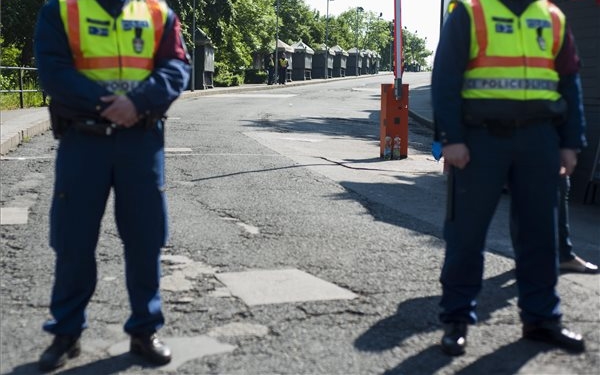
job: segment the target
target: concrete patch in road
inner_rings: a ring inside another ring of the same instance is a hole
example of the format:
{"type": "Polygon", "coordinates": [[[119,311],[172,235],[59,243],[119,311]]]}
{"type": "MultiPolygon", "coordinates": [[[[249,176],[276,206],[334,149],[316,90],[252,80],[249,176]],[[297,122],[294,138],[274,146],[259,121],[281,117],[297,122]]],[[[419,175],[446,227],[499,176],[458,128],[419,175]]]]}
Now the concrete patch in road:
{"type": "Polygon", "coordinates": [[[249,234],[254,235],[258,235],[260,232],[259,228],[242,222],[237,222],[236,224],[241,227],[249,234]]]}
{"type": "Polygon", "coordinates": [[[241,299],[249,306],[257,305],[311,301],[343,299],[354,299],[357,295],[332,283],[323,280],[297,269],[283,269],[281,270],[256,270],[243,272],[221,273],[215,274],[216,278],[227,286],[233,295],[241,299]]]}
{"type": "Polygon", "coordinates": [[[221,287],[223,288],[216,288],[212,291],[209,294],[210,297],[217,298],[225,298],[232,297],[231,291],[227,288],[225,287],[221,287]]]}
{"type": "Polygon", "coordinates": [[[27,224],[28,220],[28,208],[20,207],[5,207],[0,209],[0,225],[18,225],[27,224]]]}
{"type": "Polygon", "coordinates": [[[217,271],[213,268],[208,266],[200,262],[194,262],[189,258],[185,256],[175,255],[161,255],[161,261],[166,264],[167,268],[172,270],[172,273],[161,278],[161,290],[177,292],[187,291],[192,289],[194,285],[194,280],[199,278],[201,275],[206,274],[212,275],[217,271]]]}
{"type": "MultiPolygon", "coordinates": [[[[164,342],[171,348],[173,355],[172,361],[168,365],[155,369],[158,371],[164,372],[175,371],[186,362],[206,356],[211,355],[227,353],[233,351],[236,347],[232,345],[222,343],[215,339],[205,335],[190,337],[173,337],[163,338],[164,342]]],[[[118,343],[108,348],[108,353],[114,357],[121,355],[129,351],[129,339],[118,343]]]]}
{"type": "Polygon", "coordinates": [[[160,285],[160,289],[164,291],[179,292],[187,291],[192,289],[193,285],[192,281],[187,279],[184,274],[180,272],[177,272],[170,275],[161,278],[160,285]]]}

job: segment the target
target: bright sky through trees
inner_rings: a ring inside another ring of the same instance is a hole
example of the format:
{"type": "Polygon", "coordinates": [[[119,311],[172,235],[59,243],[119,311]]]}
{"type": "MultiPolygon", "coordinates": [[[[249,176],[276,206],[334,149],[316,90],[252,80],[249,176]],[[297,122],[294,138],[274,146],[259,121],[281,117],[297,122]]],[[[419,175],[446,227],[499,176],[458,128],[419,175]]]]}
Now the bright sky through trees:
{"type": "MultiPolygon", "coordinates": [[[[427,37],[426,48],[434,52],[439,39],[439,29],[441,0],[402,0],[402,23],[409,31],[417,33],[421,38],[427,37]]],[[[394,17],[394,6],[395,0],[329,0],[329,14],[335,16],[351,8],[361,7],[367,11],[371,11],[376,14],[382,13],[382,19],[391,21],[394,17]]],[[[304,0],[308,6],[319,11],[322,15],[326,15],[327,7],[327,0],[304,0]]]]}

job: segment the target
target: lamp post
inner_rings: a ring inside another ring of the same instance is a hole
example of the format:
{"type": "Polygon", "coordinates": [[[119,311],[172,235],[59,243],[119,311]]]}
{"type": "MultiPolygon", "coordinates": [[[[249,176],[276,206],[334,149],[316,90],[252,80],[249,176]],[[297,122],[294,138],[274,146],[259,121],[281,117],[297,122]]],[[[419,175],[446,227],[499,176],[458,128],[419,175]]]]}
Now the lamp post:
{"type": "Polygon", "coordinates": [[[195,89],[195,76],[196,72],[195,65],[195,61],[196,55],[195,57],[196,43],[196,0],[194,0],[193,3],[193,10],[192,29],[193,27],[192,34],[192,44],[193,42],[192,51],[192,60],[191,83],[191,91],[193,92],[195,89]]]}
{"type": "Polygon", "coordinates": [[[276,82],[279,82],[279,66],[278,51],[279,29],[279,0],[277,0],[276,7],[276,29],[275,50],[275,68],[274,77],[276,82]]]}
{"type": "Polygon", "coordinates": [[[359,68],[358,70],[359,54],[358,41],[359,21],[359,12],[363,12],[365,10],[361,7],[357,7],[356,10],[356,42],[355,40],[356,46],[356,64],[355,68],[356,70],[355,75],[358,76],[359,68]]]}
{"type": "Polygon", "coordinates": [[[324,77],[325,79],[329,78],[328,73],[328,49],[328,22],[329,6],[329,2],[334,0],[325,0],[327,1],[326,20],[325,41],[325,64],[324,62],[325,68],[325,73],[324,77]]]}

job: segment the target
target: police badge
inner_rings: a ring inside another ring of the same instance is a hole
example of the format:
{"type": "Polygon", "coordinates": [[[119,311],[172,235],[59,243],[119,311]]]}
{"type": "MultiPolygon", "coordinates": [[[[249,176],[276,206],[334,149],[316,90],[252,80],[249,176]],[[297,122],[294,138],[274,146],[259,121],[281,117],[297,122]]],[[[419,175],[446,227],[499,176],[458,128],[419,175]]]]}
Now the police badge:
{"type": "Polygon", "coordinates": [[[144,42],[142,38],[141,39],[142,32],[142,28],[136,27],[135,30],[135,36],[132,42],[133,44],[134,51],[139,54],[142,53],[144,46],[144,42]]]}
{"type": "Polygon", "coordinates": [[[544,51],[546,50],[546,42],[544,38],[542,36],[542,27],[538,27],[537,30],[537,42],[541,50],[544,51]]]}

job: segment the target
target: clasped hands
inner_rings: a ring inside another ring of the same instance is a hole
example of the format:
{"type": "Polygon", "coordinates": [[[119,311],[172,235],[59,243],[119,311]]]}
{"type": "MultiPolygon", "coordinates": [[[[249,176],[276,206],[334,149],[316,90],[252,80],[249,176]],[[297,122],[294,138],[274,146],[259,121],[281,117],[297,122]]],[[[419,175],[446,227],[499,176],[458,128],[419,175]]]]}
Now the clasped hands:
{"type": "Polygon", "coordinates": [[[100,97],[100,100],[105,103],[111,103],[101,112],[101,116],[115,124],[121,126],[128,128],[133,126],[140,120],[135,106],[131,100],[127,95],[108,95],[100,97]]]}

